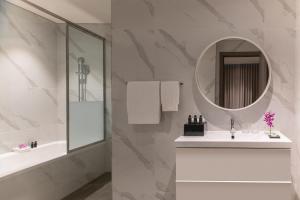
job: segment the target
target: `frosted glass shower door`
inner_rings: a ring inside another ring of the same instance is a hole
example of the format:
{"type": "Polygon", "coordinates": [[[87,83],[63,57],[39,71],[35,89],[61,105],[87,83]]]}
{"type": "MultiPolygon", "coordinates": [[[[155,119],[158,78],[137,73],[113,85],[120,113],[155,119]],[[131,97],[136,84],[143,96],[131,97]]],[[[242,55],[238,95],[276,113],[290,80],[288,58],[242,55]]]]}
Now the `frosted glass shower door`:
{"type": "Polygon", "coordinates": [[[68,149],[69,151],[95,143],[104,140],[104,81],[104,41],[100,38],[78,29],[71,26],[69,26],[69,37],[68,41],[69,53],[69,109],[68,144],[68,149]]]}

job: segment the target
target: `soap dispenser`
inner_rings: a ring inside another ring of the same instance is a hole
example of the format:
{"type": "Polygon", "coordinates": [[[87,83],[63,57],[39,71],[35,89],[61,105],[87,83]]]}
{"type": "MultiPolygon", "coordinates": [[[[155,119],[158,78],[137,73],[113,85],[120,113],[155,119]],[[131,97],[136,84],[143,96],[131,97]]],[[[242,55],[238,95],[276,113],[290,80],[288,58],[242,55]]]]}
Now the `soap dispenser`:
{"type": "Polygon", "coordinates": [[[195,124],[199,124],[198,123],[197,115],[194,115],[193,123],[195,124]]]}
{"type": "Polygon", "coordinates": [[[203,124],[203,119],[201,114],[199,117],[199,124],[203,124]]]}
{"type": "Polygon", "coordinates": [[[188,124],[192,124],[192,116],[190,114],[188,117],[188,124]]]}
{"type": "Polygon", "coordinates": [[[204,136],[204,125],[202,116],[200,115],[199,119],[198,120],[198,116],[196,115],[193,116],[193,121],[191,115],[189,115],[188,119],[188,123],[184,124],[184,136],[204,136]]]}

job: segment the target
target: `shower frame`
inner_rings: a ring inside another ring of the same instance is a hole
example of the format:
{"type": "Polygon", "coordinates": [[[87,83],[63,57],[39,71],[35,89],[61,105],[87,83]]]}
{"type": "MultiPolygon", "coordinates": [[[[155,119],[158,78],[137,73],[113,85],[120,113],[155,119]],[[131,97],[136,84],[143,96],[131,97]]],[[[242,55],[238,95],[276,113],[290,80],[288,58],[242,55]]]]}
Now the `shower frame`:
{"type": "Polygon", "coordinates": [[[100,143],[105,142],[107,139],[107,117],[106,110],[107,106],[106,97],[107,97],[106,92],[106,80],[107,82],[106,75],[106,39],[102,36],[89,30],[89,29],[83,27],[71,21],[52,12],[33,3],[27,0],[20,0],[23,2],[35,8],[36,9],[62,21],[65,22],[66,26],[65,25],[66,31],[66,42],[65,40],[66,46],[66,124],[66,137],[67,147],[66,151],[68,154],[81,149],[100,143]],[[70,123],[69,104],[69,65],[69,29],[70,27],[74,28],[93,37],[94,37],[103,41],[103,96],[103,127],[104,135],[103,140],[101,140],[70,150],[69,140],[70,138],[70,134],[69,127],[70,123]]]}
{"type": "Polygon", "coordinates": [[[66,92],[67,96],[66,100],[67,116],[67,131],[66,129],[67,135],[67,153],[70,153],[87,147],[90,146],[106,141],[106,136],[107,138],[106,131],[107,129],[106,126],[107,117],[106,112],[106,52],[106,39],[103,37],[85,28],[71,22],[71,23],[66,22],[66,92]],[[69,124],[70,124],[69,103],[69,65],[70,67],[69,58],[69,29],[70,27],[74,28],[87,34],[103,41],[103,93],[103,106],[104,104],[103,113],[103,127],[104,135],[103,140],[100,140],[80,147],[70,150],[69,140],[70,138],[69,124]]]}

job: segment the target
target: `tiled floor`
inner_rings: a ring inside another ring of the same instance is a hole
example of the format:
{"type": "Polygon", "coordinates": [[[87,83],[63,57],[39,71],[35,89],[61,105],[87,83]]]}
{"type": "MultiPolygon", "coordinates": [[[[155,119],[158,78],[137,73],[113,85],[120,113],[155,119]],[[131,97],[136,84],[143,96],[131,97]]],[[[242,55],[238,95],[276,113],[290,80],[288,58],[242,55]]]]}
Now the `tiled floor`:
{"type": "Polygon", "coordinates": [[[102,188],[93,193],[84,200],[112,200],[112,187],[111,182],[107,184],[102,188]]]}
{"type": "Polygon", "coordinates": [[[111,179],[111,175],[110,173],[106,173],[100,177],[84,186],[66,197],[62,199],[65,200],[112,200],[112,192],[111,179]]]}

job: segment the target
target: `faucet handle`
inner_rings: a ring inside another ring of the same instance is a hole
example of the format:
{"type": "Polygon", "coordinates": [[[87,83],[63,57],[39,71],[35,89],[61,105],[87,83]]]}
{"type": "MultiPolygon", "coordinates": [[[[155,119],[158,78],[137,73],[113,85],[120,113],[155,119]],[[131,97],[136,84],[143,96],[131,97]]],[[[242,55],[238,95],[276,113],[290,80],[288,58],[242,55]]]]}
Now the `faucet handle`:
{"type": "Polygon", "coordinates": [[[234,127],[234,120],[235,119],[231,118],[231,129],[230,127],[231,138],[234,139],[235,137],[235,133],[236,131],[234,127]]]}
{"type": "Polygon", "coordinates": [[[234,120],[235,119],[231,118],[231,128],[234,128],[234,120]]]}

